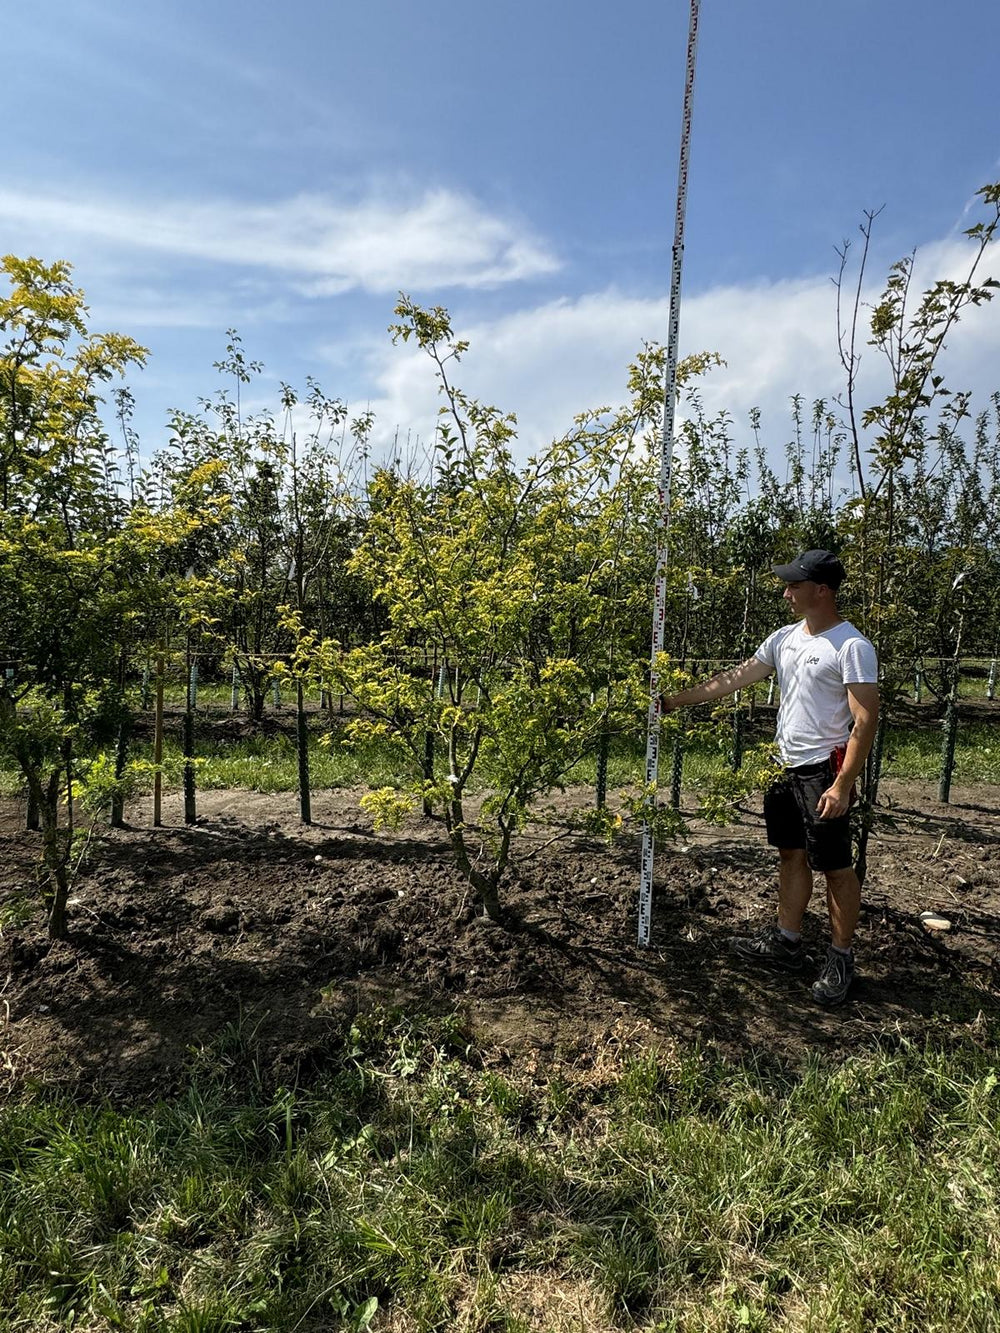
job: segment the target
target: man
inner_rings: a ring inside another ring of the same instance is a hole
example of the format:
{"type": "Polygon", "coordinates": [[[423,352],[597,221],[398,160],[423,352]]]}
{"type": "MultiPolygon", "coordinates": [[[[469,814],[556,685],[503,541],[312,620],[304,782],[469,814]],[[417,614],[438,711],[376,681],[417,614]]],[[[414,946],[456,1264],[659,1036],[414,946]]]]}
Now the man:
{"type": "Polygon", "coordinates": [[[800,619],[772,633],[746,662],[703,683],[661,700],[663,712],[719,699],[776,673],[780,692],[776,740],[784,771],[763,797],[768,842],[780,852],[777,926],[769,925],[755,936],[734,938],[730,947],[743,960],[797,972],[806,963],[800,935],[803,917],[812,892],[814,870],[825,875],[832,940],[826,959],[811,992],[824,1005],[837,1005],[846,998],[854,976],[853,938],[860,909],[860,884],[853,868],[848,812],[857,780],[874,740],[879,710],[877,654],[869,640],[839,614],[836,595],[846,571],[838,558],[827,550],[811,550],[773,571],[785,583],[784,598],[800,619]]]}

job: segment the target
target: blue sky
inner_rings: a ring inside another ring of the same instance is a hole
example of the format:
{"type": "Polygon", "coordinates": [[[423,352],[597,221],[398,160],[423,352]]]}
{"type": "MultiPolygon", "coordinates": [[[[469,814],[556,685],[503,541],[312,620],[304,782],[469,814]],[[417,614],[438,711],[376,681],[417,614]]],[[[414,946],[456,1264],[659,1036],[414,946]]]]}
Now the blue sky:
{"type": "MultiPolygon", "coordinates": [[[[133,380],[144,450],[159,446],[168,407],[192,409],[220,383],[213,369],[231,325],[267,370],[250,391],[254,405],[276,405],[279,379],[302,385],[307,373],[354,408],[374,406],[382,438],[396,430],[431,433],[435,400],[429,369],[386,335],[397,290],[451,309],[458,331],[473,340],[461,374],[467,388],[518,414],[526,449],[567,426],[576,411],[619,398],[627,361],[644,339],[664,339],[688,0],[504,0],[492,5],[450,0],[287,0],[282,6],[227,0],[52,0],[5,13],[5,168],[0,186],[0,249],[70,259],[89,298],[94,326],[130,333],[151,348],[150,366],[133,380]]],[[[853,234],[864,209],[881,207],[871,274],[918,246],[922,275],[958,272],[973,191],[1000,176],[1000,99],[995,95],[1000,6],[980,0],[703,0],[685,262],[682,349],[717,349],[729,363],[706,384],[708,406],[732,411],[740,435],[749,406],[761,405],[776,440],[785,437],[788,394],[833,395],[839,388],[832,286],[836,245],[853,234]]],[[[982,395],[1000,386],[1000,307],[977,312],[951,341],[951,380],[982,395]]]]}

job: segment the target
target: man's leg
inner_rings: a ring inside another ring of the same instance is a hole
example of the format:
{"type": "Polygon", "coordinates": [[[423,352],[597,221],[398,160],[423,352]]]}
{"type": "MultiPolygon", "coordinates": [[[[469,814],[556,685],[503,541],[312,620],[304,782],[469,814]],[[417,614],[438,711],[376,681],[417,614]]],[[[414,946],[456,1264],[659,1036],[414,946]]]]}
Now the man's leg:
{"type": "Polygon", "coordinates": [[[813,874],[808,862],[806,850],[802,848],[780,848],[778,922],[781,929],[798,934],[801,930],[804,915],[813,890],[813,874]]]}
{"type": "Polygon", "coordinates": [[[773,918],[754,935],[734,937],[730,942],[730,949],[743,960],[791,971],[798,971],[803,966],[805,955],[798,934],[803,916],[812,888],[812,873],[808,865],[802,817],[792,791],[790,776],[786,775],[770,786],[764,796],[764,814],[769,844],[779,850],[779,927],[775,926],[773,918]],[[783,933],[781,928],[791,933],[791,938],[783,933]]]}
{"type": "Polygon", "coordinates": [[[857,875],[852,867],[826,873],[827,897],[833,947],[843,950],[850,950],[859,915],[861,891],[857,875]]]}
{"type": "Polygon", "coordinates": [[[833,777],[832,765],[825,770],[801,776],[795,785],[795,793],[802,815],[806,837],[808,864],[826,877],[828,907],[831,924],[832,943],[812,991],[814,999],[825,1006],[840,1004],[846,999],[854,978],[854,959],[851,944],[860,909],[860,885],[851,864],[852,854],[850,823],[847,815],[827,820],[819,817],[817,811],[819,798],[833,777]]]}

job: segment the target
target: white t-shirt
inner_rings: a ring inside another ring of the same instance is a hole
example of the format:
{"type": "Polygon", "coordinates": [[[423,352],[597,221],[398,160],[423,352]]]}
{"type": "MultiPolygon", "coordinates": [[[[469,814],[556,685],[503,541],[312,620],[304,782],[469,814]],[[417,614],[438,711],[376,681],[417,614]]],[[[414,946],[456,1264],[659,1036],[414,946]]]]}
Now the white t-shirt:
{"type": "Polygon", "coordinates": [[[781,695],[777,721],[776,741],[783,763],[791,768],[827,760],[833,750],[846,742],[852,725],[846,685],[856,683],[876,683],[879,674],[874,645],[846,620],[817,635],[810,635],[803,620],[774,631],[755,652],[756,658],[775,670],[781,695]]]}

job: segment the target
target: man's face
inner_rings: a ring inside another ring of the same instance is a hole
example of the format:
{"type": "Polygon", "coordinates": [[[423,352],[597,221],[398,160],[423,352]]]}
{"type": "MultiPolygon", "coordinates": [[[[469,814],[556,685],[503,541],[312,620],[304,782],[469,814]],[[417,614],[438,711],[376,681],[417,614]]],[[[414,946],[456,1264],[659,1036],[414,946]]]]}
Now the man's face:
{"type": "Polygon", "coordinates": [[[783,597],[790,605],[795,614],[800,617],[807,615],[823,599],[824,591],[822,586],[810,580],[803,580],[787,583],[784,590],[783,597]]]}

